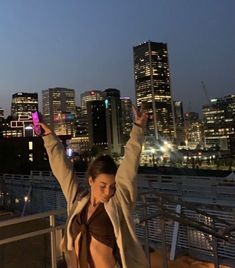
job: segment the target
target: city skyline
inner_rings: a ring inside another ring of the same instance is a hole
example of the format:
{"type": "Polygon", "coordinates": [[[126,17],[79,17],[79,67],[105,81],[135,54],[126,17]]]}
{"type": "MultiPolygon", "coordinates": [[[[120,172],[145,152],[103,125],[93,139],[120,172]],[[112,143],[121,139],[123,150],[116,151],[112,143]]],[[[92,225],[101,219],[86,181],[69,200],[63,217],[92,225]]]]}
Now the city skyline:
{"type": "Polygon", "coordinates": [[[182,100],[185,111],[189,110],[201,112],[201,106],[207,102],[207,95],[211,98],[220,97],[234,93],[235,78],[233,74],[235,67],[235,56],[234,52],[235,38],[233,32],[235,21],[233,14],[235,3],[231,0],[221,1],[217,0],[199,1],[191,1],[181,0],[176,3],[172,1],[155,1],[149,0],[145,2],[137,1],[135,5],[121,1],[117,3],[113,1],[107,2],[92,3],[72,1],[65,3],[64,1],[34,2],[27,0],[22,4],[3,1],[0,8],[1,53],[0,78],[0,105],[5,111],[5,116],[9,115],[12,94],[19,92],[37,92],[41,100],[42,91],[51,87],[63,87],[75,89],[77,102],[82,92],[92,89],[103,90],[110,87],[119,89],[122,96],[130,96],[134,101],[134,73],[132,47],[149,40],[156,42],[166,42],[168,46],[171,81],[171,86],[174,100],[182,100]],[[201,85],[203,80],[207,94],[201,85]]]}

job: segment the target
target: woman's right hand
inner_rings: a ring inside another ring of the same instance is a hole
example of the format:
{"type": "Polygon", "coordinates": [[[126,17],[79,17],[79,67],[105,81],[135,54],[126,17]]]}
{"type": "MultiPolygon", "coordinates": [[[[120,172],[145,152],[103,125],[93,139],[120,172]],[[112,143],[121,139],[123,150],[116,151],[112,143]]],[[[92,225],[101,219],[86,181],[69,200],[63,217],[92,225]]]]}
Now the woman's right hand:
{"type": "Polygon", "coordinates": [[[52,131],[48,125],[44,122],[40,122],[40,125],[41,127],[44,131],[43,136],[44,136],[48,135],[52,133],[52,131]]]}

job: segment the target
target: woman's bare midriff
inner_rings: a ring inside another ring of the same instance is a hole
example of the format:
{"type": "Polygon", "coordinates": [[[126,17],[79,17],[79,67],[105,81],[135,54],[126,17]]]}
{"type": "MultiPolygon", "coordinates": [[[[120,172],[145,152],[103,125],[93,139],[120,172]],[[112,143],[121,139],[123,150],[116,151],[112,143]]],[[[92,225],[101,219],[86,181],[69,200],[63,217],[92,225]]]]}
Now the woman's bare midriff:
{"type": "MultiPolygon", "coordinates": [[[[113,249],[100,242],[93,237],[91,237],[90,248],[90,255],[88,260],[89,262],[89,268],[101,268],[99,267],[106,268],[112,268],[115,266],[116,262],[116,261],[113,254],[113,249]]],[[[75,251],[78,258],[79,256],[78,257],[79,250],[79,244],[78,242],[79,236],[78,236],[75,242],[75,251]]]]}

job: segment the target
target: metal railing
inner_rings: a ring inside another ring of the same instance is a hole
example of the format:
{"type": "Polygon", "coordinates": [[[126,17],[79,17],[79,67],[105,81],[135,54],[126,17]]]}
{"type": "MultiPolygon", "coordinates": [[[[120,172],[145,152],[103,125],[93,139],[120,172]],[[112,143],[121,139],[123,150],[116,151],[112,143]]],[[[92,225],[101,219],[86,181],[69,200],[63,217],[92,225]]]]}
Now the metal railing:
{"type": "Polygon", "coordinates": [[[33,237],[45,234],[50,234],[50,241],[51,263],[51,268],[57,268],[57,254],[56,245],[57,245],[59,241],[56,241],[56,233],[58,230],[62,230],[65,226],[62,224],[57,224],[56,221],[56,217],[59,216],[64,215],[66,212],[65,208],[60,210],[52,211],[48,212],[31,215],[29,216],[13,218],[8,220],[0,221],[0,228],[7,227],[36,220],[48,219],[49,223],[48,227],[45,227],[35,231],[28,232],[21,234],[15,235],[2,239],[0,239],[0,245],[4,245],[13,242],[33,237]]]}
{"type": "MultiPolygon", "coordinates": [[[[155,191],[142,193],[138,196],[142,199],[142,206],[139,205],[139,210],[146,211],[140,215],[142,216],[135,219],[136,223],[144,226],[145,250],[148,257],[149,257],[150,237],[149,228],[149,224],[151,220],[158,218],[160,219],[161,238],[163,257],[163,267],[168,268],[167,250],[166,227],[166,223],[169,219],[188,227],[191,227],[212,237],[213,247],[212,253],[213,255],[215,268],[219,268],[219,258],[218,253],[217,240],[230,241],[235,239],[235,236],[231,233],[234,231],[234,227],[228,222],[224,220],[205,212],[194,205],[169,197],[164,194],[155,191]],[[210,219],[209,224],[204,222],[194,221],[196,220],[183,214],[183,209],[189,209],[199,215],[202,215],[210,219]],[[159,210],[154,213],[149,213],[149,209],[152,205],[156,206],[159,210]],[[178,206],[176,210],[169,208],[171,204],[178,206]],[[219,229],[215,227],[219,223],[225,227],[219,229]]],[[[49,233],[50,237],[51,267],[56,268],[58,259],[57,258],[56,245],[60,242],[56,240],[56,231],[63,229],[64,225],[62,224],[56,224],[56,217],[66,214],[66,209],[53,211],[26,216],[3,221],[0,222],[0,228],[27,222],[39,219],[49,219],[49,226],[36,231],[11,236],[0,240],[0,245],[2,245],[16,241],[49,233]]],[[[172,235],[171,248],[171,258],[174,258],[177,241],[177,228],[175,227],[172,235]]]]}
{"type": "Polygon", "coordinates": [[[166,232],[166,224],[170,219],[174,224],[171,243],[167,243],[171,247],[170,253],[170,260],[174,260],[177,244],[177,240],[179,233],[179,224],[183,225],[186,228],[191,228],[205,234],[211,241],[211,253],[213,257],[212,261],[213,261],[215,268],[219,268],[220,262],[218,251],[218,241],[229,242],[234,244],[235,242],[235,225],[233,225],[229,222],[212,214],[206,212],[195,205],[187,202],[184,202],[177,197],[168,196],[168,195],[154,190],[152,191],[144,192],[139,194],[139,199],[137,211],[142,211],[141,216],[136,218],[134,221],[144,227],[144,233],[145,251],[148,258],[149,258],[149,248],[150,243],[149,226],[150,221],[157,219],[160,231],[161,249],[163,260],[163,268],[167,268],[168,266],[166,232]],[[206,221],[195,220],[195,218],[184,214],[184,210],[189,210],[200,218],[201,215],[206,221]],[[155,206],[155,211],[151,210],[151,206],[155,206]],[[218,226],[224,226],[219,228],[218,226]]]}
{"type": "MultiPolygon", "coordinates": [[[[217,239],[217,250],[219,262],[222,259],[235,261],[235,242],[223,240],[219,235],[226,235],[234,231],[235,219],[235,179],[231,178],[202,176],[158,175],[152,174],[138,174],[138,190],[142,200],[138,200],[137,211],[137,217],[139,221],[144,217],[148,218],[147,230],[141,230],[141,226],[137,228],[137,233],[139,237],[147,241],[148,238],[149,245],[145,244],[147,248],[153,245],[160,245],[165,238],[166,247],[170,247],[172,256],[174,256],[174,252],[172,248],[183,249],[195,252],[199,252],[205,256],[204,260],[214,259],[213,250],[216,246],[213,241],[215,241],[213,237],[217,239]],[[209,228],[203,225],[201,230],[195,228],[199,226],[193,226],[179,220],[184,216],[188,217],[184,219],[196,223],[198,220],[204,223],[208,222],[209,228]],[[165,197],[162,207],[157,203],[157,196],[161,196],[165,197]],[[167,197],[176,201],[176,203],[168,202],[167,197]],[[185,204],[192,205],[194,209],[191,209],[185,204]],[[154,194],[148,191],[153,188],[154,194]],[[143,199],[145,195],[146,202],[145,206],[143,199]],[[165,234],[160,230],[165,228],[165,234]],[[213,232],[210,234],[207,233],[208,230],[213,232]],[[141,208],[146,207],[146,211],[141,208]],[[171,217],[167,217],[169,213],[171,217]],[[222,222],[223,218],[226,222],[222,222]]],[[[0,200],[8,200],[10,195],[14,197],[13,202],[16,209],[22,210],[25,204],[24,197],[32,186],[32,197],[25,207],[25,213],[28,214],[37,211],[44,211],[53,210],[65,206],[65,201],[58,185],[51,173],[47,172],[33,172],[29,175],[4,174],[0,177],[0,181],[4,181],[5,187],[8,191],[0,192],[0,200]],[[17,198],[18,203],[14,202],[17,198]]],[[[80,180],[84,182],[84,174],[78,174],[80,180]]]]}

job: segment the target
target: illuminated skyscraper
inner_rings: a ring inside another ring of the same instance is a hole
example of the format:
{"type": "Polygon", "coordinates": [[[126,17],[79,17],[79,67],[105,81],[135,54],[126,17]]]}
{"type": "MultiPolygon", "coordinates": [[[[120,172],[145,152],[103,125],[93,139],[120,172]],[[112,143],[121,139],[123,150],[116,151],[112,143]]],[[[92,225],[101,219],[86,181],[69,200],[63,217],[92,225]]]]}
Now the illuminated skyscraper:
{"type": "Polygon", "coordinates": [[[173,102],[174,106],[175,123],[176,129],[176,140],[178,145],[186,143],[185,142],[185,131],[184,120],[183,103],[180,101],[175,101],[173,102]]]}
{"type": "Polygon", "coordinates": [[[103,100],[102,91],[98,90],[90,90],[85,92],[80,95],[81,105],[82,114],[87,114],[87,102],[97,100],[103,100]]]}
{"type": "Polygon", "coordinates": [[[175,136],[175,132],[173,111],[172,92],[171,94],[170,79],[168,57],[167,44],[148,41],[133,48],[134,56],[134,64],[135,86],[137,107],[140,107],[142,102],[149,115],[148,126],[148,135],[155,136],[157,140],[162,138],[172,140],[175,136]]]}
{"type": "Polygon", "coordinates": [[[101,91],[88,91],[81,94],[81,105],[82,117],[80,117],[80,121],[85,126],[83,118],[87,121],[87,125],[89,142],[90,146],[97,149],[102,151],[107,150],[111,154],[117,155],[121,153],[121,113],[120,92],[119,90],[111,88],[101,91]]]}
{"type": "Polygon", "coordinates": [[[89,90],[91,91],[86,91],[81,94],[80,96],[81,106],[79,114],[77,118],[77,123],[79,130],[76,134],[76,136],[88,137],[86,138],[89,139],[88,130],[88,115],[87,111],[89,103],[89,102],[103,100],[103,98],[102,91],[98,90],[89,90]]]}
{"type": "Polygon", "coordinates": [[[31,112],[37,110],[38,110],[38,94],[36,93],[25,93],[19,92],[12,95],[11,112],[11,116],[16,120],[30,119],[31,117],[31,112]]]}
{"type": "Polygon", "coordinates": [[[218,98],[211,99],[211,103],[203,106],[203,121],[204,125],[205,145],[208,147],[212,147],[219,146],[220,149],[225,150],[229,149],[230,138],[235,135],[235,95],[230,95],[218,98]]]}
{"type": "Polygon", "coordinates": [[[132,113],[132,102],[130,98],[128,97],[122,97],[120,98],[121,102],[121,141],[122,145],[125,145],[129,138],[129,135],[131,131],[133,122],[132,113]]]}
{"type": "Polygon", "coordinates": [[[109,88],[103,91],[106,113],[106,121],[107,133],[108,147],[109,151],[113,154],[120,154],[121,152],[121,124],[120,120],[121,116],[120,92],[118,89],[110,88],[109,88]]]}
{"type": "Polygon", "coordinates": [[[99,152],[104,152],[108,150],[108,144],[106,126],[106,113],[105,102],[101,100],[88,101],[87,106],[88,127],[89,137],[90,148],[91,150],[95,149],[96,153],[99,152]]]}
{"type": "Polygon", "coordinates": [[[195,112],[187,112],[184,117],[185,135],[185,141],[187,148],[194,150],[195,149],[203,144],[203,126],[202,121],[199,117],[199,114],[195,112]]]}
{"type": "Polygon", "coordinates": [[[71,135],[73,131],[73,123],[75,116],[76,111],[75,102],[75,93],[74,89],[60,88],[50,88],[42,91],[42,101],[43,115],[45,120],[51,127],[57,135],[71,135]]]}

